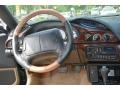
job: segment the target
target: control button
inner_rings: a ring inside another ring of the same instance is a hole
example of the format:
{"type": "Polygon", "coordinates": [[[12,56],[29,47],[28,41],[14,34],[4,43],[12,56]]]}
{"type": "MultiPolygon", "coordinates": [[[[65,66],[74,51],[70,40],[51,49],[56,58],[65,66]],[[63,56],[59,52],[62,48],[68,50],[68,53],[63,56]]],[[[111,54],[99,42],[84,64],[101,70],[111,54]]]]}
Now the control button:
{"type": "Polygon", "coordinates": [[[102,59],[102,55],[100,55],[100,59],[102,59]]]}
{"type": "Polygon", "coordinates": [[[103,59],[105,59],[105,56],[103,54],[103,59]]]}

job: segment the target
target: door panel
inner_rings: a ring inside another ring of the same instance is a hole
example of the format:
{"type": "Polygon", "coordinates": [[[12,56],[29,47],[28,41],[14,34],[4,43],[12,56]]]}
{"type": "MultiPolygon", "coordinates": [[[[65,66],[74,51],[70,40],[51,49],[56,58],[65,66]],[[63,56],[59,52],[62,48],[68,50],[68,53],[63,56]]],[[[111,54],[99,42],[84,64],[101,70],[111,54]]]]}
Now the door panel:
{"type": "Polygon", "coordinates": [[[14,85],[19,84],[19,79],[18,75],[17,68],[0,68],[0,85],[5,85],[16,84],[14,85]]]}
{"type": "Polygon", "coordinates": [[[5,55],[5,42],[7,38],[7,35],[4,35],[0,34],[0,68],[9,68],[16,67],[16,65],[13,57],[10,57],[10,58],[5,55]]]}
{"type": "Polygon", "coordinates": [[[3,34],[0,34],[0,85],[8,85],[15,84],[19,84],[19,77],[18,73],[17,66],[13,57],[11,57],[11,58],[6,56],[5,53],[5,42],[7,38],[7,35],[3,34]]]}

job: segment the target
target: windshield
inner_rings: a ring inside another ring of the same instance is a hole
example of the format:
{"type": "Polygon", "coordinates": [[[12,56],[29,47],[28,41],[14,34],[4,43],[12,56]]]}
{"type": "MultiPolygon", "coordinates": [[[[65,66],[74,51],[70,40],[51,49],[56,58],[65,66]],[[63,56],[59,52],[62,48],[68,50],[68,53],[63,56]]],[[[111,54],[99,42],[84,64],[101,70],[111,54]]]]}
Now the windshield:
{"type": "MultiPolygon", "coordinates": [[[[58,11],[64,16],[67,18],[70,18],[78,16],[99,16],[104,15],[102,16],[106,15],[104,16],[109,15],[116,15],[120,13],[120,6],[112,5],[113,6],[97,5],[9,5],[7,6],[10,11],[17,20],[20,21],[21,19],[22,18],[29,13],[35,10],[42,9],[53,9],[58,11]]],[[[51,16],[48,17],[48,15],[41,15],[39,16],[38,16],[30,20],[29,22],[37,22],[47,19],[48,21],[48,19],[52,20],[50,19],[55,19],[55,17],[51,16]]]]}

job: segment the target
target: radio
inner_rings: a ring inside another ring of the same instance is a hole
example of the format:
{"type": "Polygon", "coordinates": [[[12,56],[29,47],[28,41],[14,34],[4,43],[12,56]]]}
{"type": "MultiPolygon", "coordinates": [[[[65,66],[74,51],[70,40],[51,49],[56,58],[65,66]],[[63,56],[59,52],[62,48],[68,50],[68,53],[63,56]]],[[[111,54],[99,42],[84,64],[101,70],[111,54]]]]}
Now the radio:
{"type": "Polygon", "coordinates": [[[88,61],[118,61],[118,53],[116,47],[110,46],[87,46],[86,49],[86,54],[88,61]]]}

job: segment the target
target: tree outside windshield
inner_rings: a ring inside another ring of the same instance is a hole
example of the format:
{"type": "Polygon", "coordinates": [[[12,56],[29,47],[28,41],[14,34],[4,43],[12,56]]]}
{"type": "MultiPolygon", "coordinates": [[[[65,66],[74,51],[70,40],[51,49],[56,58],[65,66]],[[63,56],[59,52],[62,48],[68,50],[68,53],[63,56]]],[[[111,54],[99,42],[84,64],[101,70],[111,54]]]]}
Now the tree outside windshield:
{"type": "MultiPolygon", "coordinates": [[[[19,20],[26,15],[31,12],[35,10],[42,9],[53,9],[58,11],[64,16],[67,18],[78,16],[92,16],[107,15],[115,15],[120,13],[120,6],[115,6],[111,5],[113,6],[98,5],[11,5],[7,6],[11,13],[15,16],[17,20],[19,20]]],[[[45,15],[41,17],[37,17],[34,19],[30,21],[39,21],[43,19],[44,18],[48,19],[48,16],[45,15]]],[[[50,17],[49,15],[49,19],[50,19],[54,18],[52,16],[50,17]]]]}

